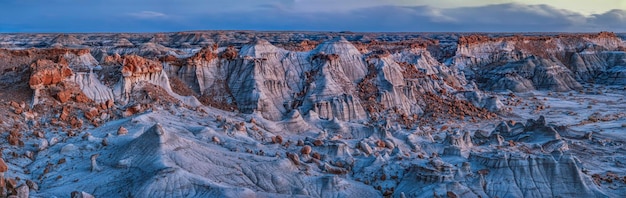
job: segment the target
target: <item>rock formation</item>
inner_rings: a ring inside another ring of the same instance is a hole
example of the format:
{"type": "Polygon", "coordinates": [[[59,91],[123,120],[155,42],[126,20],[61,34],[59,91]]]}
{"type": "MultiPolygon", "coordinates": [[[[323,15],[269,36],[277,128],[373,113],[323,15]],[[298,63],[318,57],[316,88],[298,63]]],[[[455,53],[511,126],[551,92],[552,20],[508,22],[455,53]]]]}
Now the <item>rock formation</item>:
{"type": "Polygon", "coordinates": [[[200,104],[196,98],[192,96],[184,97],[173,92],[169,83],[169,80],[165,72],[163,72],[163,67],[161,63],[134,55],[124,56],[124,59],[121,72],[123,77],[121,79],[114,89],[115,97],[121,101],[127,103],[130,99],[135,84],[144,82],[156,85],[162,88],[170,95],[189,105],[196,106],[200,104]]]}
{"type": "Polygon", "coordinates": [[[566,91],[580,89],[582,82],[589,82],[600,76],[604,72],[622,64],[616,57],[623,57],[623,52],[615,52],[623,43],[615,34],[603,32],[596,35],[565,35],[553,37],[545,36],[518,36],[493,38],[481,35],[464,36],[460,38],[454,63],[464,68],[470,79],[474,79],[484,87],[491,90],[504,91],[524,92],[538,89],[543,90],[566,91]]]}
{"type": "Polygon", "coordinates": [[[625,119],[623,98],[626,75],[626,47],[620,36],[612,33],[576,34],[527,33],[523,35],[455,33],[256,32],[248,31],[199,31],[175,33],[108,34],[0,34],[0,61],[0,131],[8,132],[0,141],[5,143],[0,160],[0,192],[2,196],[71,197],[156,197],[168,196],[187,197],[483,197],[620,197],[626,196],[622,133],[625,119]]]}

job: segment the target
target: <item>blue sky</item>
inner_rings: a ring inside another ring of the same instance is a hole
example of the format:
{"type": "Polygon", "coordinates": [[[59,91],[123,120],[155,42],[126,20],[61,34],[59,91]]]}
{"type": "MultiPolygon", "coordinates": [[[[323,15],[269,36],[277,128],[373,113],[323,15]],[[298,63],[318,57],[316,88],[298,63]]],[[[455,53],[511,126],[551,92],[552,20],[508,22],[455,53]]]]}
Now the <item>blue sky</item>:
{"type": "Polygon", "coordinates": [[[321,31],[379,31],[430,32],[434,31],[509,32],[586,32],[603,31],[626,32],[626,1],[622,0],[441,0],[434,1],[414,0],[206,0],[105,0],[0,0],[0,32],[165,32],[195,30],[298,30],[321,31]]]}

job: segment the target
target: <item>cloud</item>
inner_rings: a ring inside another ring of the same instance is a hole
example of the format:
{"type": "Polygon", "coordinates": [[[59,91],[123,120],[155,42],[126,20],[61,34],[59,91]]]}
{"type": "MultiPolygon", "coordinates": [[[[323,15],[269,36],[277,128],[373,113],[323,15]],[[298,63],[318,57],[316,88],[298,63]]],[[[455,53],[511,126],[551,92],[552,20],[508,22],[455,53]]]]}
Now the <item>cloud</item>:
{"type": "Polygon", "coordinates": [[[601,14],[592,15],[589,20],[589,23],[595,25],[595,28],[608,29],[612,28],[616,26],[622,26],[622,32],[623,30],[624,32],[623,27],[626,26],[626,11],[622,10],[612,10],[605,13],[601,14]]]}
{"type": "Polygon", "coordinates": [[[584,15],[566,10],[560,9],[545,5],[502,4],[492,5],[476,7],[468,7],[448,9],[444,9],[440,12],[449,17],[456,19],[456,23],[450,24],[449,25],[465,27],[469,31],[520,31],[531,32],[554,31],[585,31],[585,27],[588,20],[584,15]]]}
{"type": "Polygon", "coordinates": [[[359,0],[334,1],[328,0],[269,0],[261,2],[254,0],[223,1],[213,0],[201,1],[182,0],[174,2],[163,0],[139,0],[125,3],[123,7],[112,6],[126,2],[121,0],[97,1],[82,1],[56,0],[52,8],[56,12],[51,12],[33,1],[8,1],[0,2],[0,31],[29,32],[154,32],[196,30],[290,30],[333,31],[378,31],[427,32],[439,31],[450,32],[559,32],[604,31],[626,32],[626,10],[612,10],[601,14],[587,15],[546,5],[530,5],[513,3],[451,8],[440,8],[429,6],[402,6],[398,4],[401,0],[384,1],[378,0],[363,0],[364,4],[357,6],[349,5],[359,0]],[[32,7],[26,11],[16,11],[18,7],[32,7]]]}
{"type": "Polygon", "coordinates": [[[295,12],[282,8],[269,6],[261,8],[251,12],[233,14],[226,17],[219,17],[223,14],[210,14],[191,20],[201,24],[212,24],[202,29],[248,29],[271,30],[294,30],[339,31],[345,30],[358,31],[422,31],[426,32],[435,31],[453,32],[457,31],[472,32],[559,32],[614,31],[621,32],[626,31],[625,12],[621,10],[615,10],[601,15],[587,16],[582,14],[545,5],[527,5],[511,3],[473,7],[449,8],[436,8],[428,6],[380,6],[350,10],[346,12],[325,13],[305,12],[295,12]]]}
{"type": "Polygon", "coordinates": [[[142,12],[130,13],[127,15],[141,19],[149,19],[162,18],[166,18],[168,17],[166,14],[158,12],[150,11],[140,11],[142,12]]]}

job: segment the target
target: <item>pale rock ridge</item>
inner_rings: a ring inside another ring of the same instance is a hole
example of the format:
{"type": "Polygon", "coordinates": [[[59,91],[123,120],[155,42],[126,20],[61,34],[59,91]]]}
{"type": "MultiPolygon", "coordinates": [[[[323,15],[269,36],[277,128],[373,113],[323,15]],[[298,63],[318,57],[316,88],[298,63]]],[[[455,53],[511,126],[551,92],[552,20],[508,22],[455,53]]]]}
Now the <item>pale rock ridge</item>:
{"type": "Polygon", "coordinates": [[[253,43],[245,45],[237,52],[231,47],[221,50],[214,47],[206,47],[186,61],[182,66],[166,65],[169,75],[173,75],[188,83],[194,91],[206,96],[228,98],[235,96],[234,101],[227,101],[227,103],[236,104],[240,111],[249,113],[255,111],[259,112],[268,119],[279,120],[294,107],[290,103],[294,103],[294,92],[300,92],[301,86],[300,77],[307,66],[306,53],[293,53],[278,48],[263,40],[258,40],[253,43]]]}
{"type": "Polygon", "coordinates": [[[625,56],[623,51],[619,51],[626,46],[617,38],[615,37],[599,37],[594,39],[584,38],[588,43],[582,43],[586,46],[580,46],[574,49],[563,49],[565,52],[564,58],[562,58],[562,63],[568,67],[573,72],[576,79],[582,82],[592,82],[604,72],[615,66],[623,65],[625,56]]]}
{"type": "Polygon", "coordinates": [[[212,192],[210,187],[206,187],[211,184],[197,178],[179,167],[169,158],[167,154],[173,146],[179,146],[184,143],[189,143],[169,133],[159,124],[155,124],[134,140],[128,144],[124,151],[115,156],[123,166],[137,168],[144,172],[149,172],[154,174],[143,179],[137,178],[128,178],[136,181],[131,183],[130,189],[134,189],[133,192],[134,196],[144,196],[149,197],[171,195],[186,197],[216,196],[224,194],[217,192],[212,192]],[[151,155],[139,156],[135,155],[136,152],[143,152],[152,153],[151,155]],[[158,180],[163,177],[169,178],[165,181],[158,180]],[[158,186],[168,186],[172,188],[163,188],[158,186]]]}
{"type": "MultiPolygon", "coordinates": [[[[587,81],[596,81],[600,83],[620,85],[626,85],[626,51],[611,51],[609,52],[601,52],[598,56],[602,60],[606,60],[606,68],[602,68],[595,71],[597,78],[593,79],[587,79],[587,81]]],[[[588,62],[590,63],[585,62],[585,64],[593,64],[593,62],[588,62]]],[[[585,56],[584,54],[580,56],[585,56]]]]}
{"type": "MultiPolygon", "coordinates": [[[[492,112],[500,112],[504,106],[499,99],[483,92],[472,83],[470,83],[466,80],[464,72],[456,65],[447,66],[439,62],[429,54],[430,52],[422,48],[412,48],[407,50],[404,50],[399,53],[392,54],[393,59],[398,62],[409,63],[408,67],[413,67],[423,75],[435,75],[441,80],[437,81],[437,78],[432,79],[418,78],[418,84],[408,82],[416,80],[412,79],[406,79],[409,88],[414,87],[418,87],[418,93],[440,93],[442,90],[456,93],[460,92],[465,94],[459,98],[470,101],[475,106],[485,108],[492,112]]],[[[407,96],[413,100],[415,100],[415,92],[407,96]]],[[[410,77],[412,74],[408,74],[410,77]]]]}
{"type": "Polygon", "coordinates": [[[83,93],[88,97],[97,103],[102,103],[111,100],[115,100],[115,98],[112,89],[103,84],[96,78],[96,74],[92,72],[87,73],[85,72],[78,72],[71,76],[67,80],[72,82],[78,84],[83,93]]]}
{"type": "Polygon", "coordinates": [[[97,60],[93,57],[91,53],[81,53],[77,54],[68,52],[69,53],[64,54],[63,56],[67,61],[69,67],[73,70],[77,72],[84,72],[96,69],[98,69],[99,64],[97,60]]]}
{"type": "Polygon", "coordinates": [[[570,61],[570,68],[574,74],[577,80],[583,81],[587,81],[591,80],[599,74],[599,72],[605,71],[609,65],[606,59],[600,57],[594,52],[591,51],[589,52],[574,53],[571,57],[569,61],[570,61]]]}
{"type": "Polygon", "coordinates": [[[295,68],[299,65],[284,65],[282,62],[286,55],[285,51],[274,46],[266,40],[259,39],[253,43],[242,47],[238,54],[240,58],[236,60],[234,65],[229,66],[231,70],[231,75],[227,82],[236,101],[239,109],[243,112],[250,112],[257,111],[262,114],[265,118],[272,120],[281,120],[291,107],[284,105],[289,101],[293,100],[294,87],[299,85],[288,85],[287,74],[288,67],[295,68]]]}
{"type": "Polygon", "coordinates": [[[607,32],[601,32],[594,36],[583,37],[583,39],[590,41],[590,42],[602,47],[607,51],[614,51],[620,48],[625,46],[622,40],[615,33],[607,32]]]}
{"type": "MultiPolygon", "coordinates": [[[[237,104],[250,109],[257,102],[255,109],[269,119],[281,119],[284,114],[297,107],[303,112],[315,111],[320,118],[330,120],[336,118],[344,121],[364,119],[365,114],[358,98],[354,96],[354,82],[363,77],[366,70],[361,55],[352,44],[343,39],[338,39],[322,44],[317,48],[307,53],[289,52],[278,48],[263,40],[258,40],[254,46],[244,46],[240,51],[244,64],[253,64],[254,72],[249,77],[254,78],[255,83],[251,96],[253,105],[244,105],[252,101],[238,100],[237,104]]],[[[237,88],[238,84],[233,82],[231,77],[230,86],[233,90],[233,95],[238,95],[242,89],[237,88]]],[[[234,70],[235,77],[241,78],[244,71],[234,70]]]]}
{"type": "Polygon", "coordinates": [[[399,65],[388,57],[370,60],[368,64],[373,64],[379,75],[377,75],[376,84],[381,95],[380,98],[380,103],[389,108],[398,107],[404,112],[411,114],[421,114],[423,111],[419,104],[419,100],[414,93],[416,91],[412,83],[406,82],[410,79],[405,79],[403,75],[403,70],[400,65],[399,65]]]}
{"type": "Polygon", "coordinates": [[[70,97],[77,96],[77,102],[85,102],[90,99],[99,104],[109,101],[120,100],[126,104],[129,99],[131,90],[134,83],[145,81],[162,87],[171,95],[189,105],[194,106],[200,105],[199,101],[195,98],[191,96],[187,97],[180,96],[172,91],[168,78],[162,71],[163,67],[161,63],[154,61],[150,61],[137,56],[131,56],[128,63],[123,62],[122,73],[123,77],[116,86],[115,92],[110,88],[105,85],[98,79],[94,70],[98,70],[102,69],[97,62],[88,49],[49,49],[40,54],[34,54],[32,50],[27,50],[14,52],[15,56],[24,59],[30,58],[32,62],[30,66],[31,75],[28,84],[34,91],[32,106],[38,104],[41,97],[41,90],[52,86],[63,85],[59,88],[68,89],[77,84],[80,90],[67,90],[57,93],[55,87],[55,97],[63,103],[70,97]]]}
{"type": "Polygon", "coordinates": [[[375,87],[380,91],[380,103],[389,108],[396,107],[408,114],[412,114],[421,115],[429,101],[425,101],[424,95],[430,94],[439,97],[451,99],[461,99],[470,101],[474,106],[485,108],[493,112],[499,112],[504,106],[497,97],[491,97],[481,91],[472,84],[468,84],[463,73],[455,67],[443,65],[430,56],[429,52],[419,48],[417,49],[403,50],[397,54],[387,55],[374,55],[367,61],[374,66],[376,77],[375,87]],[[460,93],[467,93],[464,95],[445,96],[441,93],[460,93]],[[476,97],[467,97],[468,93],[473,93],[476,97]],[[400,60],[400,65],[397,61],[400,60]]]}
{"type": "Polygon", "coordinates": [[[342,71],[350,81],[355,83],[364,77],[367,73],[367,67],[362,55],[359,51],[353,44],[349,42],[343,37],[339,37],[330,41],[325,42],[321,44],[315,49],[313,51],[320,53],[322,52],[329,55],[333,54],[338,55],[336,62],[339,71],[342,71]]]}
{"type": "Polygon", "coordinates": [[[138,44],[133,47],[122,46],[108,47],[104,47],[99,49],[105,50],[107,54],[118,54],[123,56],[126,55],[138,55],[144,57],[157,57],[166,55],[183,56],[187,54],[187,51],[174,49],[172,48],[166,47],[160,44],[151,42],[144,43],[138,44]]]}
{"type": "Polygon", "coordinates": [[[350,121],[364,119],[366,115],[361,104],[360,100],[356,95],[353,81],[348,76],[342,68],[348,67],[353,65],[342,65],[343,61],[338,61],[342,55],[319,53],[312,56],[313,65],[312,72],[312,82],[306,86],[304,100],[301,108],[304,113],[310,110],[316,111],[321,119],[332,119],[336,118],[343,121],[350,121]]]}

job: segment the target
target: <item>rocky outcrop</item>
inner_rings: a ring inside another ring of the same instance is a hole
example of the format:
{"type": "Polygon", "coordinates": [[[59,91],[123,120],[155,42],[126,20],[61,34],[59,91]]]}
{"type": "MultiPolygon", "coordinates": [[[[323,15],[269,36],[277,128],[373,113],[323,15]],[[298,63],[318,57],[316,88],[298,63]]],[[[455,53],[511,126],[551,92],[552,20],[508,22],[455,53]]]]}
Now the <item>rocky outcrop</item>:
{"type": "Polygon", "coordinates": [[[566,91],[571,90],[580,89],[581,87],[580,83],[573,78],[573,73],[560,63],[532,56],[520,61],[512,62],[503,65],[486,72],[478,81],[483,82],[488,89],[496,91],[506,91],[525,92],[539,89],[540,90],[566,91]]]}
{"type": "MultiPolygon", "coordinates": [[[[102,55],[102,57],[100,60],[100,62],[104,65],[122,65],[123,61],[123,58],[118,54],[116,53],[112,55],[102,55]]],[[[106,53],[105,51],[104,53],[106,53]]]]}
{"type": "Polygon", "coordinates": [[[165,72],[163,72],[163,67],[160,62],[147,59],[134,55],[124,56],[122,71],[123,77],[113,90],[115,97],[123,103],[128,103],[130,100],[134,85],[141,82],[145,82],[156,85],[162,88],[170,95],[191,106],[197,106],[201,104],[194,96],[181,96],[173,92],[169,83],[169,79],[165,72]]]}
{"type": "Polygon", "coordinates": [[[620,65],[621,66],[616,66],[608,70],[604,71],[603,75],[602,73],[603,79],[601,79],[601,82],[608,84],[615,85],[626,85],[626,66],[622,66],[620,65]]]}
{"type": "Polygon", "coordinates": [[[332,41],[310,52],[292,52],[281,49],[264,40],[258,40],[252,43],[244,45],[237,53],[232,46],[219,53],[214,47],[208,47],[191,57],[181,66],[167,65],[168,74],[178,76],[182,80],[190,84],[192,89],[204,96],[206,103],[216,106],[225,106],[236,104],[237,110],[248,113],[258,112],[268,119],[273,120],[282,120],[285,115],[293,110],[298,109],[303,112],[311,110],[318,112],[321,118],[327,119],[354,120],[364,118],[365,114],[351,86],[360,76],[347,77],[353,73],[344,73],[344,69],[349,72],[353,69],[354,64],[359,63],[364,67],[362,56],[350,43],[344,40],[332,41]],[[333,52],[348,53],[341,55],[333,54],[325,55],[333,52]],[[344,48],[348,48],[347,52],[343,52],[344,48]]]}
{"type": "Polygon", "coordinates": [[[485,166],[490,170],[488,174],[480,176],[479,181],[485,194],[491,197],[520,197],[567,196],[600,197],[605,196],[593,183],[590,177],[585,175],[581,172],[580,161],[576,158],[570,155],[565,155],[554,158],[552,155],[523,155],[503,154],[505,155],[486,156],[473,155],[469,158],[485,166]]]}
{"type": "MultiPolygon", "coordinates": [[[[601,65],[605,65],[608,67],[595,70],[596,78],[592,79],[586,79],[589,81],[611,85],[626,85],[625,77],[626,57],[626,51],[611,51],[607,52],[602,52],[591,55],[596,55],[602,60],[607,61],[601,65]]],[[[593,64],[591,63],[585,63],[586,64],[593,64]]]]}
{"type": "Polygon", "coordinates": [[[333,40],[325,42],[319,45],[314,51],[325,54],[330,55],[337,55],[336,58],[333,57],[327,60],[332,60],[331,65],[336,66],[337,71],[342,73],[352,82],[357,82],[363,78],[367,73],[367,67],[364,61],[363,55],[359,51],[354,45],[349,42],[343,37],[340,37],[333,40]]]}
{"type": "Polygon", "coordinates": [[[449,192],[466,197],[543,197],[564,196],[607,197],[593,182],[591,177],[584,173],[581,161],[569,151],[567,144],[556,130],[546,123],[545,119],[542,115],[537,120],[531,119],[524,124],[510,121],[500,123],[490,135],[480,131],[475,132],[473,136],[468,132],[456,131],[447,135],[443,142],[444,147],[443,156],[458,156],[468,159],[462,166],[451,165],[436,157],[432,157],[427,163],[413,166],[405,175],[406,179],[399,184],[395,192],[401,192],[408,196],[424,197],[425,194],[443,194],[449,192]],[[478,152],[472,148],[486,144],[494,146],[492,150],[478,152]],[[431,188],[415,188],[417,185],[426,186],[435,185],[431,188]]]}
{"type": "Polygon", "coordinates": [[[152,73],[158,73],[162,71],[162,66],[159,62],[143,58],[139,56],[135,55],[125,56],[122,66],[122,75],[125,77],[137,77],[152,73]]]}
{"type": "MultiPolygon", "coordinates": [[[[286,52],[274,46],[267,41],[263,40],[258,40],[253,43],[243,46],[239,53],[239,58],[229,65],[231,75],[227,82],[232,94],[235,98],[239,111],[251,113],[250,112],[257,111],[267,118],[273,120],[282,120],[283,115],[287,113],[287,109],[292,107],[287,107],[283,104],[292,98],[293,86],[288,86],[288,71],[301,67],[299,63],[285,64],[281,64],[281,60],[286,56],[286,52]]],[[[297,87],[299,84],[292,84],[297,87]]]]}
{"type": "MultiPolygon", "coordinates": [[[[284,119],[286,115],[295,110],[307,114],[314,111],[316,117],[328,120],[356,121],[367,118],[368,114],[377,113],[386,109],[398,108],[408,115],[425,113],[422,108],[428,102],[421,96],[428,93],[436,95],[463,90],[467,82],[461,71],[453,67],[446,66],[438,62],[423,48],[399,50],[393,55],[382,56],[363,54],[351,43],[341,37],[320,44],[309,52],[289,51],[275,46],[266,40],[260,39],[242,46],[237,52],[235,47],[220,48],[213,46],[205,47],[189,58],[181,59],[170,56],[164,59],[164,71],[172,78],[179,78],[200,97],[202,103],[226,110],[238,110],[245,113],[257,112],[267,119],[276,121],[284,119]],[[365,90],[366,87],[375,90],[365,90]]],[[[455,96],[445,96],[452,100],[462,99],[455,96]]],[[[487,107],[485,101],[478,107],[487,107]]]]}
{"type": "MultiPolygon", "coordinates": [[[[301,112],[307,112],[312,109],[323,119],[333,119],[335,118],[344,121],[365,119],[366,115],[360,100],[356,95],[356,91],[354,87],[354,80],[347,75],[353,75],[352,78],[358,78],[358,75],[344,73],[343,67],[350,67],[350,64],[342,65],[347,63],[341,61],[348,61],[352,57],[340,58],[343,56],[353,56],[349,54],[343,55],[339,54],[326,54],[326,52],[321,52],[312,56],[312,70],[305,74],[312,82],[305,82],[304,89],[305,93],[303,94],[301,112]]],[[[322,44],[322,46],[327,46],[332,44],[322,44]]],[[[337,45],[342,46],[346,44],[345,43],[337,45]]],[[[335,48],[331,48],[333,51],[335,48]]]]}
{"type": "Polygon", "coordinates": [[[619,65],[615,53],[623,44],[620,39],[611,33],[604,32],[599,34],[565,35],[552,37],[546,36],[532,36],[490,37],[479,35],[464,36],[459,39],[457,53],[454,59],[454,64],[462,67],[469,78],[477,81],[481,86],[489,90],[523,92],[537,89],[559,91],[564,91],[580,89],[580,83],[593,81],[605,71],[609,71],[614,67],[619,65]]]}
{"type": "MultiPolygon", "coordinates": [[[[73,71],[64,64],[56,63],[50,60],[44,59],[40,59],[35,62],[30,66],[31,72],[30,78],[28,83],[30,86],[30,88],[34,90],[32,105],[34,105],[38,103],[40,99],[42,90],[46,89],[46,88],[51,86],[55,86],[60,83],[67,78],[73,75],[73,71]]],[[[59,92],[56,98],[62,101],[62,102],[67,101],[72,94],[71,92],[59,92]]]]}
{"type": "Polygon", "coordinates": [[[68,80],[78,85],[84,94],[90,99],[98,103],[103,103],[107,101],[115,100],[112,89],[101,83],[101,81],[96,78],[96,74],[92,72],[87,73],[83,72],[79,72],[81,73],[77,73],[70,78],[68,80]]]}
{"type": "Polygon", "coordinates": [[[8,167],[6,163],[3,158],[0,158],[0,173],[3,174],[3,173],[8,171],[8,167]]]}
{"type": "MultiPolygon", "coordinates": [[[[209,46],[202,49],[194,55],[188,58],[180,59],[170,56],[166,59],[163,59],[163,64],[164,70],[170,78],[178,78],[195,94],[200,96],[198,99],[202,104],[225,110],[232,111],[237,109],[236,101],[231,93],[227,80],[229,76],[227,68],[236,57],[229,56],[222,59],[218,59],[218,49],[214,46],[209,46]]],[[[233,47],[225,49],[225,51],[233,50],[233,47]]]]}
{"type": "Polygon", "coordinates": [[[82,50],[77,53],[69,53],[69,52],[64,54],[63,57],[66,61],[68,65],[73,71],[78,72],[87,72],[93,70],[98,70],[99,68],[99,64],[97,60],[93,57],[89,51],[90,50],[82,50]]]}
{"type": "Polygon", "coordinates": [[[31,70],[31,74],[29,84],[32,89],[40,89],[46,86],[55,85],[60,82],[64,80],[64,79],[73,75],[73,72],[67,65],[56,63],[50,60],[38,60],[30,66],[31,70]]]}
{"type": "Polygon", "coordinates": [[[90,194],[83,191],[73,191],[70,195],[71,198],[94,198],[94,196],[90,194]]]}

